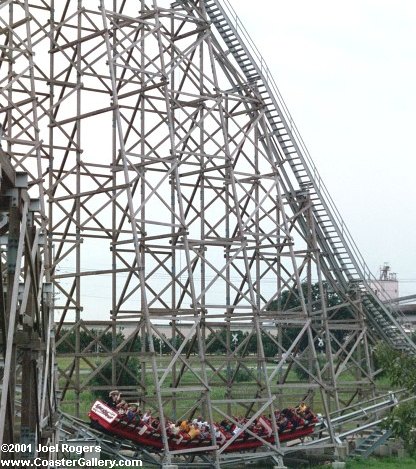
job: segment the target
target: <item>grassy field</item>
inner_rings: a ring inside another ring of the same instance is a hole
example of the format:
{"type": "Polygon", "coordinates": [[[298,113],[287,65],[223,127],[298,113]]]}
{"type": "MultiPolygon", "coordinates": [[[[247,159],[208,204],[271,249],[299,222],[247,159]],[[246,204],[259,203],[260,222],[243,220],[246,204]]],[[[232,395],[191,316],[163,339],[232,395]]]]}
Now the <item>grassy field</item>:
{"type": "Polygon", "coordinates": [[[416,459],[410,458],[401,459],[395,458],[371,458],[363,460],[348,461],[347,465],[347,469],[365,469],[369,468],[378,469],[416,469],[416,459]]]}
{"type": "MultiPolygon", "coordinates": [[[[175,397],[175,404],[169,394],[169,386],[171,382],[171,377],[167,376],[164,386],[168,393],[164,400],[165,415],[178,419],[185,417],[186,413],[201,397],[200,393],[177,393],[175,397]]],[[[381,469],[416,469],[416,459],[408,458],[404,459],[392,458],[386,458],[380,459],[373,458],[365,460],[352,460],[347,462],[346,469],[362,469],[366,468],[381,469]]],[[[297,405],[302,398],[303,390],[288,389],[282,390],[275,388],[274,393],[280,394],[278,404],[281,408],[297,405]]],[[[253,378],[249,375],[236,384],[233,390],[233,398],[238,394],[238,398],[250,398],[255,395],[257,388],[253,378]]],[[[212,370],[208,368],[208,375],[211,385],[211,399],[220,400],[226,398],[226,387],[223,380],[214,374],[212,370]]],[[[109,391],[103,391],[95,394],[89,391],[83,391],[80,397],[80,417],[86,420],[88,411],[93,401],[98,397],[105,397],[109,391]]],[[[151,406],[157,402],[154,396],[155,387],[153,377],[149,370],[146,374],[146,406],[151,406]]],[[[76,397],[74,391],[69,390],[61,407],[64,412],[75,414],[76,408],[74,402],[76,397]]],[[[180,385],[185,387],[199,384],[197,379],[192,372],[184,372],[180,385]]],[[[339,381],[344,383],[347,389],[352,386],[355,377],[348,372],[341,375],[339,381]]],[[[255,377],[257,364],[255,357],[250,356],[245,361],[245,366],[251,370],[251,374],[255,377]]],[[[316,393],[312,407],[317,412],[323,412],[323,407],[319,393],[316,393]]],[[[392,388],[384,377],[376,381],[378,389],[387,391],[392,388]]],[[[58,361],[60,369],[65,369],[71,366],[72,358],[68,357],[64,358],[60,357],[58,361]]],[[[162,369],[168,366],[171,357],[158,357],[158,366],[162,369]]],[[[209,358],[215,368],[223,364],[223,356],[214,356],[209,358]]],[[[93,369],[81,359],[81,374],[87,376],[93,369]]],[[[292,369],[287,377],[287,382],[299,382],[299,378],[292,369]]],[[[198,356],[191,356],[188,360],[194,362],[195,370],[198,370],[198,356]]],[[[239,415],[245,410],[232,406],[232,414],[239,415]]],[[[220,414],[213,413],[215,421],[222,418],[220,414]]],[[[249,466],[258,469],[264,469],[268,466],[249,466]]],[[[341,399],[348,400],[348,395],[341,394],[341,399]]],[[[332,466],[324,466],[320,465],[313,468],[329,468],[332,466]]],[[[94,360],[94,366],[98,365],[99,361],[94,360]]],[[[226,371],[224,366],[222,373],[226,376],[226,371]]],[[[242,466],[238,466],[234,469],[238,469],[242,466]]]]}
{"type": "MultiPolygon", "coordinates": [[[[416,460],[411,458],[400,459],[396,458],[369,458],[371,459],[362,460],[348,461],[345,469],[368,469],[366,468],[375,469],[416,469],[416,460]]],[[[245,467],[250,467],[254,469],[266,469],[274,467],[271,465],[267,466],[259,464],[261,465],[244,466],[245,467]]],[[[327,469],[333,466],[330,465],[313,466],[313,469],[327,469]]],[[[235,469],[242,469],[243,466],[236,466],[235,469]]],[[[115,469],[121,468],[121,466],[115,466],[115,469]]],[[[294,466],[288,466],[291,467],[295,469],[294,466]]],[[[304,465],[303,468],[306,469],[304,465]]]]}
{"type": "MultiPolygon", "coordinates": [[[[165,414],[174,419],[186,418],[186,413],[201,397],[200,392],[177,393],[173,396],[169,389],[172,383],[172,378],[170,374],[166,378],[163,387],[166,391],[164,398],[165,414]]],[[[257,363],[254,356],[249,356],[244,359],[244,364],[252,373],[243,370],[243,378],[236,381],[233,387],[233,399],[250,399],[256,395],[257,387],[255,380],[257,363]]],[[[276,402],[279,408],[296,406],[304,397],[305,390],[301,388],[297,390],[289,386],[285,389],[280,389],[272,385],[272,393],[279,396],[276,402]]],[[[210,393],[212,401],[226,399],[226,383],[209,368],[207,372],[211,389],[210,393]]],[[[98,397],[106,397],[109,390],[94,394],[86,389],[80,396],[80,417],[85,419],[92,402],[98,397]]],[[[145,400],[147,406],[156,408],[155,388],[153,376],[149,371],[146,375],[146,395],[141,397],[137,394],[137,400],[145,400]]],[[[347,402],[355,389],[353,385],[354,377],[349,371],[340,376],[339,381],[345,383],[346,388],[351,388],[350,392],[340,394],[340,399],[347,402]]],[[[68,390],[62,403],[62,410],[73,415],[77,414],[74,402],[76,398],[74,391],[68,390]]],[[[197,378],[190,370],[182,375],[180,386],[184,387],[201,385],[197,378]]],[[[317,392],[311,405],[315,412],[324,413],[320,393],[317,392]]],[[[87,378],[92,369],[82,358],[80,362],[81,380],[87,378]]],[[[73,359],[69,357],[60,357],[58,361],[60,369],[69,369],[73,359]]],[[[223,356],[210,356],[209,360],[216,368],[223,365],[223,356]]],[[[160,356],[158,360],[158,365],[162,370],[168,366],[171,358],[166,356],[160,356]]],[[[286,382],[299,382],[299,378],[292,369],[287,377],[286,382]]],[[[231,412],[238,416],[246,411],[240,406],[233,406],[231,412]]],[[[378,383],[379,390],[389,390],[388,383],[381,379],[378,383]]],[[[192,362],[198,375],[198,356],[191,356],[188,360],[192,362]]],[[[221,371],[222,377],[226,376],[227,372],[225,365],[221,371]]],[[[219,414],[214,416],[215,420],[223,417],[219,414]]],[[[99,365],[99,361],[94,360],[94,366],[99,365]]],[[[62,390],[64,381],[60,380],[62,390]]],[[[269,364],[270,370],[273,368],[273,364],[269,364]]],[[[136,397],[130,397],[130,402],[136,397]]]]}

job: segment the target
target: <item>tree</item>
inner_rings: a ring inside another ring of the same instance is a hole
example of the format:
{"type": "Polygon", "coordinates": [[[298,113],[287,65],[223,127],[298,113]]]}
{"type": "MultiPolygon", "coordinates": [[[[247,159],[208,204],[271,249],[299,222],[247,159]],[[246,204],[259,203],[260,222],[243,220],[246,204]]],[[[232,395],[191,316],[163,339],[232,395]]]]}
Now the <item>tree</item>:
{"type": "MultiPolygon", "coordinates": [[[[384,370],[386,375],[393,386],[407,389],[410,395],[413,396],[416,390],[416,357],[397,350],[392,349],[384,343],[379,343],[376,348],[376,357],[378,362],[384,370]]],[[[402,439],[406,449],[411,455],[416,455],[416,400],[411,400],[400,404],[392,410],[385,423],[385,426],[392,429],[394,436],[402,439]]]]}
{"type": "MultiPolygon", "coordinates": [[[[226,354],[227,334],[227,329],[221,329],[220,331],[212,332],[208,335],[206,339],[207,349],[207,353],[220,354],[226,354]]],[[[236,337],[236,341],[232,340],[230,344],[231,352],[235,350],[247,336],[247,332],[243,332],[240,330],[234,331],[234,329],[231,333],[231,337],[236,337]]],[[[247,350],[248,354],[251,351],[247,350]]]]}
{"type": "MultiPolygon", "coordinates": [[[[340,307],[331,312],[331,320],[343,320],[352,318],[352,313],[349,307],[341,306],[343,302],[342,298],[324,282],[323,287],[325,298],[325,304],[327,308],[333,308],[340,307]]],[[[283,291],[279,298],[271,303],[268,310],[273,311],[279,311],[300,310],[301,306],[300,293],[297,286],[289,290],[287,289],[283,291]]],[[[311,304],[307,305],[311,313],[322,310],[322,306],[321,290],[318,282],[311,285],[309,290],[308,283],[305,282],[301,285],[303,296],[307,302],[310,298],[311,304]]],[[[288,348],[301,330],[301,326],[297,327],[286,327],[284,331],[283,340],[283,347],[288,348]]],[[[337,331],[335,330],[331,332],[341,343],[348,332],[344,331],[337,331]]],[[[305,334],[301,339],[299,343],[299,350],[302,351],[308,346],[308,338],[305,334]]]]}
{"type": "MultiPolygon", "coordinates": [[[[121,364],[117,363],[116,366],[116,374],[117,380],[116,387],[132,386],[137,388],[139,383],[141,366],[138,359],[134,356],[128,357],[128,361],[125,365],[129,371],[125,370],[121,364]]],[[[110,360],[91,381],[91,387],[99,387],[111,385],[112,369],[112,364],[110,360]]],[[[97,397],[103,396],[103,391],[98,389],[91,392],[97,397]]]]}
{"type": "MultiPolygon", "coordinates": [[[[103,334],[102,332],[96,329],[86,330],[82,329],[79,331],[80,343],[80,350],[83,351],[95,341],[98,336],[99,339],[95,346],[91,347],[90,352],[103,351],[100,349],[112,350],[112,332],[110,331],[103,334]]],[[[57,338],[64,337],[57,347],[57,354],[72,354],[75,352],[76,336],[76,332],[74,328],[71,332],[67,329],[63,328],[57,338]]],[[[119,331],[116,336],[116,347],[122,343],[124,339],[123,333],[119,331]]],[[[137,343],[135,345],[134,351],[137,347],[137,343]]],[[[140,350],[140,346],[137,350],[140,350]]]]}

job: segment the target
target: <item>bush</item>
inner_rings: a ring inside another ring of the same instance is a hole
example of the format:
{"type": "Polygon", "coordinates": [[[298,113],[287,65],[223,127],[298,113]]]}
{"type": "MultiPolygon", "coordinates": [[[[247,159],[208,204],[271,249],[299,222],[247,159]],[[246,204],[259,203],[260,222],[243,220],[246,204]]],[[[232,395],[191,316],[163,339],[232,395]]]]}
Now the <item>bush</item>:
{"type": "MultiPolygon", "coordinates": [[[[378,361],[383,368],[392,385],[396,387],[402,387],[408,390],[412,397],[416,389],[416,357],[397,350],[393,350],[384,343],[379,343],[376,348],[376,356],[378,361]]],[[[397,405],[386,419],[384,426],[392,429],[394,436],[403,440],[406,450],[412,455],[416,455],[416,402],[412,400],[397,405]]]]}
{"type": "MultiPolygon", "coordinates": [[[[116,365],[116,373],[117,381],[114,387],[120,387],[129,386],[138,388],[140,379],[140,375],[141,367],[138,359],[134,357],[130,357],[126,366],[130,370],[130,374],[119,364],[116,365]]],[[[110,360],[91,381],[91,388],[97,388],[105,386],[110,386],[112,383],[112,364],[110,360]]],[[[92,393],[95,397],[99,397],[103,395],[103,391],[98,389],[92,389],[92,393]]]]}
{"type": "Polygon", "coordinates": [[[239,367],[236,373],[234,369],[231,369],[231,376],[233,376],[233,381],[238,383],[243,382],[247,382],[254,381],[253,374],[249,371],[251,370],[244,369],[246,368],[239,367]]]}
{"type": "MultiPolygon", "coordinates": [[[[296,363],[294,364],[293,369],[300,381],[308,381],[310,374],[306,371],[309,367],[309,358],[304,358],[299,360],[301,364],[305,367],[303,368],[296,363]]],[[[320,353],[317,357],[317,362],[313,363],[312,375],[316,375],[316,365],[318,364],[319,368],[322,369],[326,361],[326,356],[320,353]]]]}

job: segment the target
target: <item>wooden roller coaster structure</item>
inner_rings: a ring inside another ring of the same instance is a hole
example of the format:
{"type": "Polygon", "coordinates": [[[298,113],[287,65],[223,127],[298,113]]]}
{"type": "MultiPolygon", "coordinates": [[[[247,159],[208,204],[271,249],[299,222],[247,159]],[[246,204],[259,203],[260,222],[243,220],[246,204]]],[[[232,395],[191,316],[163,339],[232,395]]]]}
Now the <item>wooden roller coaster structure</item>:
{"type": "MultiPolygon", "coordinates": [[[[85,0],[0,1],[0,108],[1,142],[0,160],[1,332],[2,368],[1,379],[0,443],[51,444],[59,440],[60,410],[86,419],[92,393],[103,396],[116,387],[130,400],[152,409],[161,421],[159,464],[168,466],[188,458],[189,447],[172,448],[165,420],[192,419],[197,412],[210,422],[240,414],[248,421],[270,416],[270,439],[253,436],[263,455],[279,464],[289,449],[279,434],[275,411],[303,401],[326,416],[325,445],[335,449],[339,445],[330,416],[377,395],[372,349],[379,338],[409,354],[416,348],[404,332],[398,312],[378,300],[368,286],[371,275],[319,175],[264,60],[227,0],[98,0],[98,7],[85,0]]],[[[218,468],[227,461],[226,445],[219,445],[214,435],[202,456],[185,460],[188,465],[206,464],[218,468]]],[[[19,455],[6,457],[34,459],[35,451],[24,451],[19,455]]]]}

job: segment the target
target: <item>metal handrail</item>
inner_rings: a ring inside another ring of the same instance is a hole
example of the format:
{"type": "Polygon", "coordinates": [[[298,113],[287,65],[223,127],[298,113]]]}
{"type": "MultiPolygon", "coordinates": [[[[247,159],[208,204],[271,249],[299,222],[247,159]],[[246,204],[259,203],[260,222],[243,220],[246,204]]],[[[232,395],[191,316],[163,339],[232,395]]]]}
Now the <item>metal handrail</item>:
{"type": "Polygon", "coordinates": [[[302,155],[308,163],[309,168],[313,174],[315,184],[327,204],[331,208],[331,213],[334,217],[343,236],[348,242],[349,246],[360,266],[361,272],[357,272],[365,279],[376,280],[366,263],[361,253],[327,189],[316,167],[284,100],[274,79],[273,75],[268,66],[265,60],[260,52],[232,6],[229,0],[220,0],[230,18],[235,29],[244,40],[244,44],[252,55],[261,71],[263,79],[272,90],[286,121],[289,123],[291,132],[292,133],[296,143],[302,151],[302,155]]]}
{"type": "MultiPolygon", "coordinates": [[[[273,92],[275,98],[286,122],[290,125],[290,130],[296,144],[301,150],[301,154],[313,176],[313,182],[317,190],[325,203],[330,210],[331,215],[334,219],[341,234],[349,249],[353,255],[354,264],[357,274],[367,287],[369,287],[368,282],[379,281],[372,272],[365,261],[363,256],[349,230],[318,171],[284,100],[274,79],[273,75],[268,66],[264,58],[256,46],[253,40],[241,21],[229,0],[217,0],[223,7],[227,16],[231,19],[232,25],[244,41],[244,44],[252,56],[260,70],[263,79],[273,92]]],[[[384,307],[395,313],[399,317],[405,317],[400,312],[386,305],[384,307]]],[[[391,299],[386,291],[385,297],[391,299]]]]}

